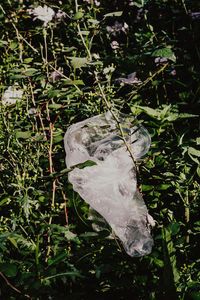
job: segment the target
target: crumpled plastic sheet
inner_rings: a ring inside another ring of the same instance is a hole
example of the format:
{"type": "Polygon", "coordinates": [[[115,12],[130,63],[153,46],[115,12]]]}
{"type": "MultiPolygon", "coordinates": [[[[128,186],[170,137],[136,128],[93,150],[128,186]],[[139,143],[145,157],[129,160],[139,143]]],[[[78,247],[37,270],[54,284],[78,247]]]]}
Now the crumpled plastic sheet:
{"type": "MultiPolygon", "coordinates": [[[[112,114],[109,111],[103,114],[98,115],[72,125],[68,129],[65,135],[64,140],[66,155],[66,161],[67,169],[81,163],[91,160],[98,164],[80,169],[76,167],[70,172],[68,179],[72,184],[75,191],[95,210],[105,219],[112,228],[116,236],[120,239],[127,254],[133,257],[138,257],[149,254],[152,250],[153,240],[151,236],[147,218],[148,213],[144,202],[142,196],[137,187],[136,167],[123,141],[119,130],[119,126],[112,114]]],[[[148,131],[135,119],[136,123],[131,128],[131,124],[134,118],[124,114],[118,114],[118,118],[122,126],[124,135],[127,142],[131,144],[135,160],[136,162],[147,153],[150,147],[151,141],[148,131]]]]}

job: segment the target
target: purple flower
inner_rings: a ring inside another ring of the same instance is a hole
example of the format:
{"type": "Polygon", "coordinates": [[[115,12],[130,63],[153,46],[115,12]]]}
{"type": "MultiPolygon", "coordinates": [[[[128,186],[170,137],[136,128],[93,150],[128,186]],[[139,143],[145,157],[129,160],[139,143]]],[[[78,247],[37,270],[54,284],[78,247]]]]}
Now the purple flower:
{"type": "Polygon", "coordinates": [[[59,66],[58,71],[54,71],[51,73],[49,81],[53,83],[60,80],[60,79],[62,75],[60,75],[64,72],[61,71],[61,66],[60,68],[59,66]]]}
{"type": "Polygon", "coordinates": [[[66,17],[66,13],[63,11],[59,9],[55,16],[55,19],[59,21],[61,21],[66,17]]]}
{"type": "MultiPolygon", "coordinates": [[[[100,2],[96,0],[94,0],[95,1],[93,3],[97,6],[101,5],[100,4],[100,2]]],[[[86,3],[90,4],[93,2],[91,0],[83,0],[83,2],[88,2],[86,3]]]]}
{"type": "Polygon", "coordinates": [[[136,72],[134,72],[130,74],[126,77],[128,78],[123,78],[121,77],[117,79],[116,80],[116,81],[120,82],[124,82],[122,83],[132,85],[134,84],[137,85],[141,85],[142,83],[143,82],[139,80],[136,76],[136,72]]]}
{"type": "Polygon", "coordinates": [[[193,20],[200,20],[200,12],[191,12],[190,10],[189,15],[193,20]]]}
{"type": "Polygon", "coordinates": [[[174,76],[176,75],[176,70],[175,69],[171,71],[171,75],[174,76]]]}
{"type": "Polygon", "coordinates": [[[119,49],[119,43],[116,41],[112,41],[111,44],[110,44],[112,49],[119,49]]]}
{"type": "Polygon", "coordinates": [[[121,34],[119,33],[124,32],[126,34],[127,32],[129,27],[127,23],[120,23],[117,21],[114,22],[116,23],[112,26],[107,26],[106,29],[108,32],[115,36],[118,34],[121,34]]]}
{"type": "Polygon", "coordinates": [[[167,59],[169,58],[165,57],[160,58],[162,57],[156,57],[154,61],[156,64],[156,66],[158,66],[162,64],[164,64],[169,60],[167,59]]]}

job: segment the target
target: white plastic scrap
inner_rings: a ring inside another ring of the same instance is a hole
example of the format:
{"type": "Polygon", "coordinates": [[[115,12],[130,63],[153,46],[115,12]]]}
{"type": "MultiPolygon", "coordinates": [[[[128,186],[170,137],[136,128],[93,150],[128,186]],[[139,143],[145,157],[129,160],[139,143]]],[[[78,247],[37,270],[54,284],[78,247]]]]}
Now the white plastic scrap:
{"type": "MultiPolygon", "coordinates": [[[[153,245],[153,240],[151,236],[147,218],[147,209],[143,200],[142,196],[137,187],[136,168],[134,163],[129,154],[120,134],[117,123],[110,112],[106,112],[70,126],[66,132],[64,140],[66,155],[66,164],[68,168],[87,161],[92,160],[98,164],[80,169],[76,167],[69,173],[69,180],[72,184],[75,191],[95,210],[107,221],[114,231],[116,236],[120,239],[127,254],[133,257],[139,257],[150,253],[153,245]]],[[[132,121],[128,115],[119,114],[119,119],[123,129],[124,135],[128,143],[131,143],[134,155],[136,161],[147,153],[151,144],[151,140],[147,130],[132,117],[132,121]],[[135,125],[131,126],[133,120],[135,121],[135,125]]]]}

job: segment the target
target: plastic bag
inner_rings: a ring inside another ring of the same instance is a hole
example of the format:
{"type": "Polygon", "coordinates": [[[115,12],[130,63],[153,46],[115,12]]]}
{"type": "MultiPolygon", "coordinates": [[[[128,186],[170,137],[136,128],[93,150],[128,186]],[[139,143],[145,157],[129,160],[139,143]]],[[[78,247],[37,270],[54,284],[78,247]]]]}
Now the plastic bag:
{"type": "MultiPolygon", "coordinates": [[[[149,254],[152,248],[153,242],[147,222],[147,218],[148,212],[140,192],[137,187],[136,167],[125,145],[119,130],[119,126],[110,111],[93,117],[73,125],[69,127],[65,135],[64,141],[66,154],[66,164],[68,168],[87,161],[91,160],[97,164],[80,169],[76,167],[69,173],[69,180],[72,184],[75,191],[95,210],[107,221],[114,231],[115,234],[121,241],[127,254],[137,257],[149,254]]],[[[123,134],[127,142],[131,144],[134,155],[135,162],[147,153],[151,144],[151,140],[147,130],[133,118],[123,114],[119,114],[118,117],[123,130],[123,134]],[[132,121],[135,121],[135,125],[131,127],[132,121]]]]}

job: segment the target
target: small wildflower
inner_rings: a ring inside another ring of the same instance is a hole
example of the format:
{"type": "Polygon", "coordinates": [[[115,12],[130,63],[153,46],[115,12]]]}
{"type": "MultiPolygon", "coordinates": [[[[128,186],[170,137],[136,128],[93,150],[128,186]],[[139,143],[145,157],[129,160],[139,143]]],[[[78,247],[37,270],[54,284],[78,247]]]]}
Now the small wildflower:
{"type": "Polygon", "coordinates": [[[51,8],[45,5],[43,6],[45,7],[39,6],[33,9],[28,9],[27,11],[29,15],[33,14],[35,16],[33,20],[38,20],[36,19],[43,21],[44,23],[43,25],[46,27],[48,23],[49,22],[51,21],[55,14],[54,10],[51,8]]]}
{"type": "Polygon", "coordinates": [[[64,72],[61,71],[61,67],[58,68],[58,72],[56,71],[54,71],[51,73],[49,81],[54,83],[55,82],[60,80],[61,78],[61,74],[64,72]]]}
{"type": "Polygon", "coordinates": [[[112,41],[110,45],[111,45],[111,48],[115,50],[115,49],[119,49],[119,43],[116,41],[112,41]]]}
{"type": "Polygon", "coordinates": [[[117,21],[114,22],[116,23],[112,26],[108,26],[107,25],[106,30],[114,36],[117,36],[115,35],[122,33],[120,32],[124,32],[126,34],[129,28],[129,27],[127,23],[122,24],[124,23],[120,23],[117,21]]]}
{"type": "Polygon", "coordinates": [[[132,85],[133,84],[139,85],[142,84],[142,80],[141,82],[136,76],[136,72],[132,72],[134,73],[129,74],[127,78],[119,77],[121,78],[116,79],[116,81],[122,82],[126,84],[132,85]]]}
{"type": "Polygon", "coordinates": [[[59,21],[61,21],[66,17],[66,13],[63,11],[59,9],[57,13],[55,15],[55,19],[59,21]]]}
{"type": "Polygon", "coordinates": [[[155,227],[156,223],[156,222],[153,218],[148,212],[147,214],[147,221],[148,225],[153,226],[151,227],[155,227]]]}
{"type": "Polygon", "coordinates": [[[174,76],[176,75],[176,70],[175,69],[171,71],[171,75],[174,76]]]}
{"type": "Polygon", "coordinates": [[[97,53],[95,53],[94,52],[93,57],[98,60],[99,58],[100,60],[100,55],[97,53]]]}
{"type": "Polygon", "coordinates": [[[191,12],[190,10],[189,15],[192,19],[193,20],[200,20],[200,12],[191,12]]]}
{"type": "Polygon", "coordinates": [[[129,6],[134,6],[134,2],[132,1],[130,1],[129,4],[129,6]]]}
{"type": "Polygon", "coordinates": [[[16,89],[16,86],[9,86],[7,90],[4,92],[2,100],[2,104],[5,105],[10,105],[15,104],[19,99],[20,101],[23,95],[23,91],[19,90],[16,89]]]}
{"type": "MultiPolygon", "coordinates": [[[[95,0],[93,1],[94,5],[96,6],[100,6],[100,1],[95,0]]],[[[87,2],[89,4],[93,3],[92,2],[91,0],[83,0],[83,2],[87,2]]]]}
{"type": "Polygon", "coordinates": [[[36,112],[38,111],[34,108],[30,108],[28,111],[28,114],[31,115],[38,113],[36,112]]]}
{"type": "Polygon", "coordinates": [[[156,66],[158,66],[162,64],[165,64],[168,60],[168,58],[166,57],[156,57],[154,61],[156,64],[156,66]]]}
{"type": "Polygon", "coordinates": [[[111,66],[112,67],[107,67],[103,69],[103,73],[106,74],[107,74],[114,71],[115,69],[115,68],[111,66]]]}

